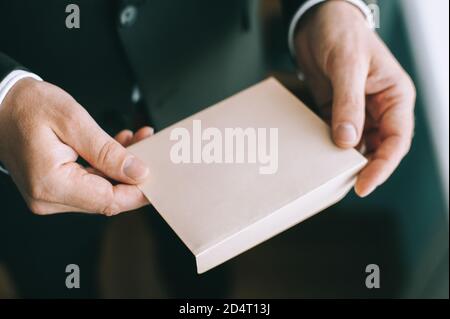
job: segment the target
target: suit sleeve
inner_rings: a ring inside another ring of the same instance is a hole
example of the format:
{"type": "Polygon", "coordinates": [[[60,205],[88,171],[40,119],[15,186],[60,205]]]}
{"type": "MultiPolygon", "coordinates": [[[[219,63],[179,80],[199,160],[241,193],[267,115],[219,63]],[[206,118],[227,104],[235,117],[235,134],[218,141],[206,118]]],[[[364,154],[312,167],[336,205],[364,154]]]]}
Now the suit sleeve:
{"type": "Polygon", "coordinates": [[[10,73],[15,70],[26,70],[26,68],[21,65],[17,62],[5,54],[1,52],[0,53],[0,82],[10,73]]]}
{"type": "MultiPolygon", "coordinates": [[[[292,20],[294,16],[301,6],[307,2],[309,0],[281,0],[282,2],[282,8],[283,18],[285,22],[286,25],[288,26],[292,20]]],[[[372,4],[377,4],[379,0],[363,0],[359,2],[361,2],[366,5],[368,6],[372,4]]],[[[353,1],[348,1],[351,2],[353,1]]]]}
{"type": "MultiPolygon", "coordinates": [[[[282,0],[283,16],[285,23],[289,49],[292,58],[295,60],[295,48],[294,44],[295,30],[299,22],[305,13],[309,10],[317,5],[324,3],[329,0],[282,0]]],[[[371,4],[376,4],[377,0],[344,0],[360,9],[362,13],[365,16],[369,26],[372,30],[376,28],[374,17],[369,6],[371,4]]]]}
{"type": "Polygon", "coordinates": [[[1,108],[3,101],[8,93],[17,82],[24,78],[28,78],[30,77],[40,81],[43,80],[37,75],[28,71],[27,69],[13,59],[0,51],[0,108],[1,108]]]}
{"type": "Polygon", "coordinates": [[[282,7],[283,19],[287,29],[292,19],[297,11],[307,0],[282,0],[282,7]]]}

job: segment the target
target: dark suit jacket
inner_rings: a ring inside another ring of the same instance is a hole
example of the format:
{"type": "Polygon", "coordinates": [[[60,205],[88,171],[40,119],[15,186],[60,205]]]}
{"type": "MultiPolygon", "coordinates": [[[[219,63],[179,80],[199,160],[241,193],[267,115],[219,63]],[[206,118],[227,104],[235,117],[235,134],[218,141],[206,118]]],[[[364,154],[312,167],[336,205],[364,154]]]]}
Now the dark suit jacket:
{"type": "MultiPolygon", "coordinates": [[[[26,0],[1,0],[0,5],[0,79],[14,69],[26,68],[68,91],[109,131],[115,131],[130,126],[130,121],[135,107],[130,98],[133,86],[138,84],[154,126],[162,128],[234,93],[266,77],[266,64],[262,41],[263,30],[260,19],[260,0],[190,0],[122,0],[118,1],[106,0],[48,0],[44,1],[26,0]],[[81,29],[66,29],[65,20],[67,16],[65,9],[71,2],[79,5],[81,16],[81,29]],[[125,25],[121,24],[120,16],[129,5],[137,9],[136,19],[125,25]]],[[[287,19],[295,12],[303,0],[284,0],[284,6],[287,19]]]]}

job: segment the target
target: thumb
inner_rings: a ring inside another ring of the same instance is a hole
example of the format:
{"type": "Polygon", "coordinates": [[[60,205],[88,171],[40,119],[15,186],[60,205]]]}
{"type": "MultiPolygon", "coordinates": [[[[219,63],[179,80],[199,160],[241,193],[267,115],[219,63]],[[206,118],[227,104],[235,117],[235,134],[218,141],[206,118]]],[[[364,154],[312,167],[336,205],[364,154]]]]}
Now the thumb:
{"type": "Polygon", "coordinates": [[[70,130],[70,134],[64,134],[65,139],[67,144],[74,148],[77,153],[95,168],[110,178],[123,183],[134,184],[141,182],[147,177],[149,170],[143,162],[126,150],[123,146],[102,130],[94,120],[86,113],[78,119],[78,125],[70,130]]]}
{"type": "Polygon", "coordinates": [[[358,62],[350,63],[347,61],[356,61],[353,59],[338,59],[342,61],[336,61],[330,71],[330,78],[333,91],[332,120],[332,134],[334,142],[340,147],[346,148],[351,147],[355,147],[360,141],[364,126],[365,116],[365,90],[368,68],[364,63],[358,62]]]}

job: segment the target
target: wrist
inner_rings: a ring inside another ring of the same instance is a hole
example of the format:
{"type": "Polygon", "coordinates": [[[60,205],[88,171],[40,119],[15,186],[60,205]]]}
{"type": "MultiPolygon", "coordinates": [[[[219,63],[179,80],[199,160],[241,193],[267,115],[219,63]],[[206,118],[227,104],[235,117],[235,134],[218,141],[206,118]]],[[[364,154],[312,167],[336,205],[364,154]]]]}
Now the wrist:
{"type": "Polygon", "coordinates": [[[11,125],[14,125],[13,122],[20,123],[20,114],[23,114],[23,106],[27,106],[31,100],[29,97],[36,94],[37,90],[39,90],[39,86],[42,82],[33,78],[26,77],[17,81],[8,91],[0,105],[0,162],[6,163],[4,157],[7,151],[5,148],[9,139],[11,139],[10,134],[11,125]]]}
{"type": "Polygon", "coordinates": [[[12,71],[3,78],[0,82],[0,109],[6,96],[9,92],[16,84],[18,82],[23,79],[28,78],[32,78],[41,81],[43,80],[38,76],[37,75],[32,73],[25,70],[18,69],[12,71]]]}
{"type": "Polygon", "coordinates": [[[324,16],[327,20],[331,16],[339,17],[339,21],[344,18],[346,19],[350,18],[356,21],[359,21],[367,24],[367,17],[363,14],[361,9],[348,0],[327,0],[317,4],[309,10],[299,22],[297,30],[301,29],[302,26],[307,25],[318,17],[324,16]]]}
{"type": "Polygon", "coordinates": [[[29,77],[25,77],[20,79],[11,86],[8,90],[4,97],[0,106],[0,117],[2,113],[8,113],[10,109],[19,105],[22,105],[24,101],[28,99],[29,96],[35,94],[36,91],[39,90],[39,85],[42,81],[29,77]]]}
{"type": "Polygon", "coordinates": [[[323,16],[323,11],[328,11],[324,8],[331,8],[331,20],[336,20],[336,16],[339,19],[333,23],[345,22],[351,14],[353,19],[364,21],[365,26],[372,30],[375,30],[375,21],[371,8],[362,0],[307,0],[297,11],[291,20],[288,32],[288,44],[292,59],[296,57],[295,43],[298,35],[302,29],[307,29],[307,26],[312,24],[313,21],[318,17],[323,16]],[[344,12],[344,16],[340,15],[344,12]]]}
{"type": "MultiPolygon", "coordinates": [[[[299,22],[294,33],[294,48],[303,37],[312,40],[311,35],[317,36],[326,34],[322,33],[326,32],[327,38],[333,38],[333,34],[339,34],[352,30],[352,32],[360,32],[366,29],[367,23],[366,19],[359,9],[350,2],[346,0],[329,0],[321,3],[310,9],[299,22]],[[316,32],[321,29],[323,32],[316,32]]],[[[317,41],[321,41],[323,39],[314,39],[317,41]]]]}

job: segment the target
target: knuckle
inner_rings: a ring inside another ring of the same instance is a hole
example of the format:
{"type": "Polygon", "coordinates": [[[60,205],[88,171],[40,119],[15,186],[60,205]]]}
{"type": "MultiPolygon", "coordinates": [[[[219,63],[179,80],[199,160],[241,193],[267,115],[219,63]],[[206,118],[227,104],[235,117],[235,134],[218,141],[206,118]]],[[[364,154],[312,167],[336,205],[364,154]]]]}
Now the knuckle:
{"type": "Polygon", "coordinates": [[[102,208],[100,212],[103,216],[104,215],[108,217],[111,217],[119,213],[119,210],[117,206],[113,204],[108,204],[103,209],[102,208]]]}
{"type": "Polygon", "coordinates": [[[405,143],[404,149],[403,156],[406,156],[410,151],[412,147],[412,139],[407,139],[407,141],[405,143]]]}
{"type": "Polygon", "coordinates": [[[36,215],[42,216],[47,214],[48,212],[44,204],[40,202],[35,200],[31,200],[30,202],[29,200],[28,206],[32,213],[36,215]]]}
{"type": "Polygon", "coordinates": [[[417,95],[417,90],[412,80],[410,78],[409,80],[409,84],[408,89],[410,93],[411,97],[414,103],[416,101],[417,95]]]}
{"type": "Polygon", "coordinates": [[[405,95],[411,98],[413,102],[414,101],[415,101],[417,95],[417,91],[414,83],[411,77],[407,73],[403,71],[401,76],[400,79],[400,83],[402,83],[403,88],[405,95]]]}
{"type": "Polygon", "coordinates": [[[99,209],[98,212],[99,213],[106,216],[112,216],[118,213],[118,208],[114,200],[114,191],[108,187],[104,187],[99,190],[99,195],[101,199],[102,197],[102,203],[103,203],[99,209]]]}
{"type": "Polygon", "coordinates": [[[114,158],[117,154],[118,149],[118,145],[116,141],[114,140],[109,140],[102,145],[97,155],[96,161],[100,166],[104,166],[108,163],[108,159],[110,158],[114,158]]]}
{"type": "Polygon", "coordinates": [[[397,154],[398,154],[400,159],[402,159],[408,154],[411,149],[412,145],[412,139],[410,138],[406,138],[402,136],[398,136],[397,139],[398,139],[397,154]]]}

